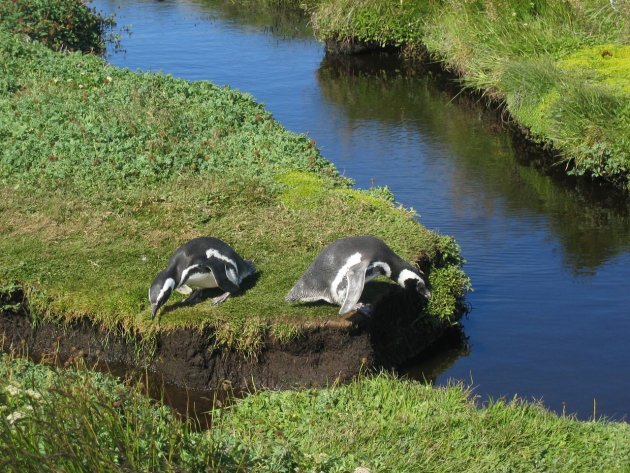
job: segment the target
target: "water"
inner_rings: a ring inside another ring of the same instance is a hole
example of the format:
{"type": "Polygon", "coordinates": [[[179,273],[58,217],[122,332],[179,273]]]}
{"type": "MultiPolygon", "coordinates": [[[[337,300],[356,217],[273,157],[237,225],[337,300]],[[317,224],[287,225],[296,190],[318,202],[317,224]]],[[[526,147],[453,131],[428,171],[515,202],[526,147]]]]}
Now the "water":
{"type": "Polygon", "coordinates": [[[515,151],[511,136],[478,106],[435,83],[446,79],[403,70],[402,65],[375,55],[343,61],[327,60],[300,15],[282,15],[236,8],[231,2],[180,0],[95,0],[91,4],[106,14],[115,13],[119,25],[131,25],[132,35],[123,39],[126,54],[109,52],[108,60],[116,65],[150,71],[162,71],[191,80],[209,80],[248,92],[265,105],[284,126],[296,132],[307,133],[344,174],[356,180],[357,186],[388,185],[401,203],[418,211],[420,221],[427,227],[455,237],[460,244],[476,291],[467,296],[473,311],[463,323],[469,346],[457,346],[407,370],[412,377],[432,379],[438,386],[455,379],[473,385],[481,398],[519,395],[527,399],[541,399],[554,411],[577,412],[581,419],[595,414],[623,420],[630,412],[630,352],[627,339],[630,335],[630,208],[628,203],[555,179],[535,169],[515,151]]]}

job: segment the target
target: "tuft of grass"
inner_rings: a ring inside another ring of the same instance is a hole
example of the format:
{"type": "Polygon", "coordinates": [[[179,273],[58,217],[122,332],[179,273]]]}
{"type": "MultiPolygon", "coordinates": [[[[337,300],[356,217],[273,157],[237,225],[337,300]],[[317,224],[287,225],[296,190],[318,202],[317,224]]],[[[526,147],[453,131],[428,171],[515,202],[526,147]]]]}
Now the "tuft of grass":
{"type": "Polygon", "coordinates": [[[194,420],[182,421],[167,408],[141,395],[142,386],[122,383],[108,375],[93,373],[80,368],[62,369],[39,365],[0,355],[0,468],[4,471],[77,471],[106,472],[139,471],[310,472],[347,472],[361,466],[375,472],[456,471],[472,472],[495,471],[625,471],[630,461],[630,426],[600,419],[582,423],[569,416],[556,416],[538,405],[517,399],[492,401],[483,404],[463,385],[437,388],[384,375],[358,379],[349,385],[296,392],[258,392],[223,409],[214,409],[211,431],[195,431],[194,420]]]}

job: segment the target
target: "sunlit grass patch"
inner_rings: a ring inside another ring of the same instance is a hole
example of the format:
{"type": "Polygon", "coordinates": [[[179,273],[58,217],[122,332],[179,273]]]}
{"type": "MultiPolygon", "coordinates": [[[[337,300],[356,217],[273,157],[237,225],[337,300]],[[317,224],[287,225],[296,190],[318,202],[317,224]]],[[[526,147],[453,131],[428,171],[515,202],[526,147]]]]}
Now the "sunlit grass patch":
{"type": "Polygon", "coordinates": [[[0,356],[0,465],[4,471],[81,471],[102,472],[143,471],[182,471],[267,472],[292,471],[341,473],[365,467],[374,472],[461,471],[569,471],[573,472],[624,471],[630,462],[630,426],[603,420],[579,422],[569,416],[557,416],[540,405],[516,399],[483,402],[463,385],[436,388],[387,376],[361,377],[347,386],[334,386],[322,390],[257,392],[213,413],[211,431],[196,431],[194,421],[183,420],[166,407],[141,395],[144,388],[132,382],[124,384],[108,375],[77,369],[57,369],[0,356]]]}

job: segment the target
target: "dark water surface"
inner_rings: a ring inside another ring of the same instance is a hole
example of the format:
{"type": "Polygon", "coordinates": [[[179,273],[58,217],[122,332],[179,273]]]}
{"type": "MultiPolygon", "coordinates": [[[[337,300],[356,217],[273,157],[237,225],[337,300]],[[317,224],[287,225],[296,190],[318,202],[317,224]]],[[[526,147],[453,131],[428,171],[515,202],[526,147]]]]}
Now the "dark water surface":
{"type": "Polygon", "coordinates": [[[240,10],[228,1],[157,0],[95,0],[91,4],[106,14],[115,13],[119,26],[131,25],[132,34],[122,40],[127,53],[110,53],[107,60],[116,65],[168,73],[191,80],[209,80],[248,92],[265,105],[282,124],[293,131],[307,133],[344,174],[356,180],[358,186],[388,185],[402,204],[416,209],[424,226],[454,236],[461,245],[475,289],[467,298],[473,310],[464,323],[469,347],[454,348],[408,370],[410,375],[444,384],[453,378],[473,385],[483,398],[505,396],[541,399],[555,411],[577,412],[582,419],[592,416],[595,399],[596,414],[621,419],[630,415],[630,206],[578,190],[531,167],[515,151],[510,135],[468,99],[456,98],[437,83],[446,79],[403,71],[401,65],[374,55],[339,62],[325,59],[322,45],[315,41],[301,16],[240,10]]]}

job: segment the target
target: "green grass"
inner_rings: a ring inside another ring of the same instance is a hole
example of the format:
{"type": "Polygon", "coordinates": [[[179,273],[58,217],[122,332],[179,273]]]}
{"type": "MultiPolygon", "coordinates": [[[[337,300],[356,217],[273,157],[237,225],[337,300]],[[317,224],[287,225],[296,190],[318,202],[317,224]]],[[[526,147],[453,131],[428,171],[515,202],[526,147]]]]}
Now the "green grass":
{"type": "Polygon", "coordinates": [[[494,401],[482,406],[469,391],[460,386],[437,388],[382,375],[369,379],[361,379],[346,386],[298,392],[264,392],[247,398],[220,415],[223,422],[215,421],[221,430],[226,430],[261,452],[268,450],[268,441],[282,442],[287,450],[297,450],[310,460],[312,471],[348,472],[359,466],[369,467],[373,472],[463,471],[470,472],[493,471],[626,471],[630,464],[630,429],[628,425],[603,422],[578,422],[570,417],[559,417],[547,411],[540,405],[527,403],[517,399],[509,401],[494,401]]]}
{"type": "Polygon", "coordinates": [[[306,320],[334,318],[337,310],[334,306],[289,306],[283,298],[322,247],[338,237],[370,233],[381,237],[404,258],[432,260],[430,286],[435,295],[427,309],[429,315],[448,324],[457,318],[456,305],[468,287],[457,245],[450,239],[428,231],[414,220],[414,212],[395,206],[390,192],[383,187],[366,192],[354,190],[307,137],[288,132],[248,95],[202,81],[193,83],[160,74],[139,74],[109,66],[95,56],[77,53],[61,54],[0,29],[0,179],[3,200],[0,204],[0,286],[20,285],[25,292],[32,315],[66,322],[85,316],[111,329],[144,334],[180,327],[213,326],[219,344],[255,354],[267,333],[286,339],[306,320]],[[215,308],[208,303],[164,312],[158,321],[150,321],[147,287],[175,249],[190,238],[208,234],[225,240],[244,257],[254,261],[259,271],[244,293],[215,308]]]}
{"type": "Polygon", "coordinates": [[[111,376],[76,369],[57,370],[0,354],[0,470],[9,473],[34,471],[45,472],[57,472],[202,471],[219,463],[228,463],[227,459],[219,460],[220,454],[212,445],[207,436],[194,432],[194,425],[180,420],[166,407],[158,405],[142,395],[143,389],[139,384],[124,385],[111,376]]]}
{"type": "Polygon", "coordinates": [[[627,79],[630,75],[630,63],[627,59],[630,36],[630,5],[626,2],[610,2],[603,0],[582,0],[569,2],[504,0],[480,1],[446,0],[427,2],[417,0],[398,2],[379,0],[323,0],[310,10],[318,37],[348,42],[351,38],[386,45],[403,45],[408,56],[423,54],[427,48],[431,56],[459,75],[464,86],[481,91],[493,99],[504,103],[512,118],[529,130],[531,139],[553,145],[570,174],[587,175],[607,180],[623,188],[630,189],[630,111],[627,79]]]}
{"type": "Polygon", "coordinates": [[[436,388],[383,375],[356,380],[349,385],[297,392],[258,392],[224,409],[214,411],[212,431],[195,431],[193,422],[181,420],[168,409],[140,395],[143,388],[133,383],[124,386],[109,376],[78,369],[54,369],[0,356],[0,469],[11,473],[25,471],[63,471],[120,472],[124,471],[323,472],[351,472],[360,465],[374,472],[483,472],[512,471],[623,472],[630,466],[630,426],[603,420],[580,422],[569,416],[556,416],[539,405],[518,400],[489,402],[483,405],[463,386],[436,388]]]}

